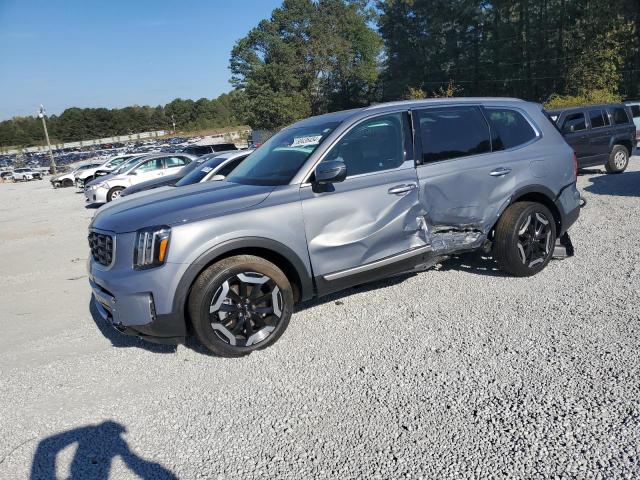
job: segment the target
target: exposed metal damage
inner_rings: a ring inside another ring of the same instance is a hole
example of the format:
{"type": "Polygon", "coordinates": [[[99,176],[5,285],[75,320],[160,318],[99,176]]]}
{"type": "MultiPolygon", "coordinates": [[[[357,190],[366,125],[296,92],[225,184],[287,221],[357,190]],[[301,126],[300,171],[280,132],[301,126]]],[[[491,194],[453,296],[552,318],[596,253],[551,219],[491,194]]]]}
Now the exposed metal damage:
{"type": "Polygon", "coordinates": [[[444,254],[454,251],[479,248],[486,241],[487,237],[479,228],[475,228],[471,225],[456,226],[452,225],[442,225],[434,226],[429,223],[425,216],[420,216],[417,220],[420,227],[419,234],[424,242],[432,247],[433,252],[444,254]]]}

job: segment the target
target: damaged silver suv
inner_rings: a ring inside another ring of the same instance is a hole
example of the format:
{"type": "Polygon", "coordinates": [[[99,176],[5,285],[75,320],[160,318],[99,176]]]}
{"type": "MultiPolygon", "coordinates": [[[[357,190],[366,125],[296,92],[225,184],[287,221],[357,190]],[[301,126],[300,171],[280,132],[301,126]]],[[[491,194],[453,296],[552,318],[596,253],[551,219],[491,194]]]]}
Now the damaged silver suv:
{"type": "Polygon", "coordinates": [[[453,253],[481,249],[493,255],[500,269],[518,277],[540,273],[558,247],[572,250],[567,231],[579,216],[580,196],[576,188],[576,167],[574,153],[537,104],[511,99],[474,99],[470,98],[391,103],[304,119],[278,133],[253,153],[222,182],[200,184],[128,197],[100,209],[89,227],[89,276],[98,312],[121,332],[161,342],[179,342],[192,332],[206,348],[222,356],[241,356],[274,343],[286,330],[295,303],[391,275],[427,269],[442,258],[453,253]]]}

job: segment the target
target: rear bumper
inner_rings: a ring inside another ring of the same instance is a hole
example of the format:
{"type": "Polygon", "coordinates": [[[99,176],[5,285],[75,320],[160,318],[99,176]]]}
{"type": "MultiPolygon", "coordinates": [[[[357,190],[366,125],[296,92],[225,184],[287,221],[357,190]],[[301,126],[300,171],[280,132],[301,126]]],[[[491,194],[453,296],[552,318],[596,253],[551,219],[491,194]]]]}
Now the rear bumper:
{"type": "Polygon", "coordinates": [[[561,216],[561,230],[557,236],[560,237],[569,230],[570,227],[576,222],[579,217],[581,206],[582,205],[581,196],[574,182],[563,189],[558,196],[555,202],[561,216]]]}

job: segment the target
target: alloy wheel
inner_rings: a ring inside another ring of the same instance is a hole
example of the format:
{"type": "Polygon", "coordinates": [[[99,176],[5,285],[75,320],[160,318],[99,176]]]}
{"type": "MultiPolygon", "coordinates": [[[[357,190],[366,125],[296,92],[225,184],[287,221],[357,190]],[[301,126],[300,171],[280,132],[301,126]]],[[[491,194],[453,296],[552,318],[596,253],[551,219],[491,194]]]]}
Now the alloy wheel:
{"type": "Polygon", "coordinates": [[[213,296],[209,310],[209,321],[214,332],[219,338],[232,346],[242,346],[246,347],[257,344],[263,341],[275,330],[282,315],[283,301],[281,291],[273,280],[268,276],[254,272],[244,272],[233,275],[224,281],[213,296]]]}
{"type": "Polygon", "coordinates": [[[517,246],[519,255],[522,262],[530,268],[545,261],[549,253],[551,247],[550,243],[552,232],[550,220],[543,214],[539,212],[533,212],[525,218],[521,227],[518,232],[518,241],[517,246]]]}
{"type": "Polygon", "coordinates": [[[624,152],[623,151],[619,151],[615,154],[614,159],[614,163],[616,168],[620,170],[624,168],[626,165],[626,156],[624,152]]]}
{"type": "Polygon", "coordinates": [[[121,197],[121,190],[116,190],[112,192],[111,196],[111,200],[115,200],[121,197]]]}

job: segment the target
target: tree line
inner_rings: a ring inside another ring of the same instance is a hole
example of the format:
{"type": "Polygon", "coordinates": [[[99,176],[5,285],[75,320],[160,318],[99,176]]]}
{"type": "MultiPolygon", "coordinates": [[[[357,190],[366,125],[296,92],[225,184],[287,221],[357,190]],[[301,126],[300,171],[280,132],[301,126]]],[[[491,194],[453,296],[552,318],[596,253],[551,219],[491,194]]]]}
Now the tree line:
{"type": "MultiPolygon", "coordinates": [[[[50,117],[51,135],[60,140],[76,140],[170,127],[172,114],[181,130],[226,126],[245,122],[255,128],[276,129],[303,117],[390,100],[439,96],[511,96],[556,105],[640,98],[640,4],[639,0],[399,0],[284,0],[281,6],[234,44],[230,58],[232,92],[211,100],[176,100],[162,107],[129,107],[122,109],[67,109],[60,117],[50,117]]],[[[36,119],[29,117],[0,122],[0,145],[21,145],[41,140],[42,134],[36,119]]]]}

